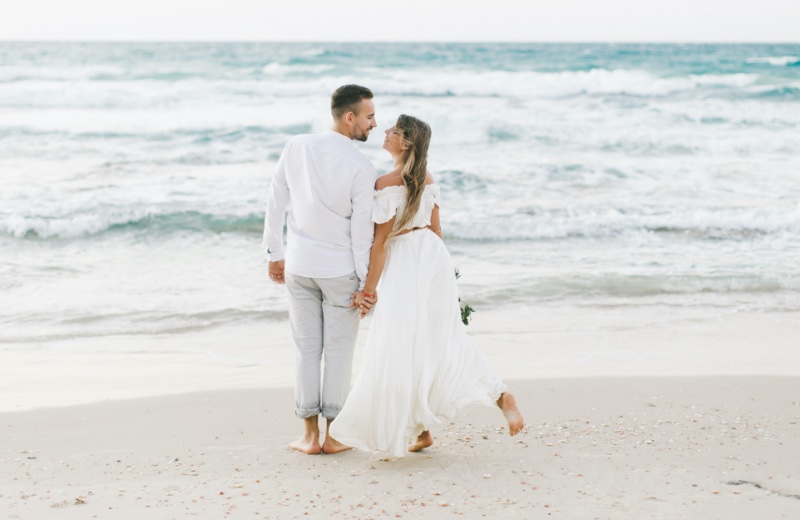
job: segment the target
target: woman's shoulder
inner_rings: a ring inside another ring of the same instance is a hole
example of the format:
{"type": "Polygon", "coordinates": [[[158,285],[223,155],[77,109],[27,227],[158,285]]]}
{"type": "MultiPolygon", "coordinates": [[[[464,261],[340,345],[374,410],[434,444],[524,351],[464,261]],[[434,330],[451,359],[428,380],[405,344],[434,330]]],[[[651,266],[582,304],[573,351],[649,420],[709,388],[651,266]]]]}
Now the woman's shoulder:
{"type": "MultiPolygon", "coordinates": [[[[398,172],[390,172],[380,176],[376,179],[375,186],[376,195],[380,195],[390,193],[397,193],[405,191],[406,188],[398,172]]],[[[436,191],[438,188],[432,175],[429,172],[426,177],[425,185],[426,191],[429,189],[436,191]]]]}
{"type": "Polygon", "coordinates": [[[424,191],[430,197],[437,206],[441,206],[441,194],[439,185],[436,182],[432,175],[428,172],[426,179],[426,183],[424,191]]]}
{"type": "Polygon", "coordinates": [[[436,183],[432,175],[428,171],[426,178],[424,188],[424,192],[432,194],[435,196],[437,196],[439,192],[439,187],[436,183]]]}
{"type": "Polygon", "coordinates": [[[393,171],[380,176],[376,179],[375,184],[375,189],[378,190],[393,186],[403,186],[402,180],[400,176],[397,172],[393,171]]]}
{"type": "Polygon", "coordinates": [[[401,194],[406,189],[398,172],[394,171],[383,175],[377,178],[375,184],[375,195],[380,196],[392,194],[401,194]]]}

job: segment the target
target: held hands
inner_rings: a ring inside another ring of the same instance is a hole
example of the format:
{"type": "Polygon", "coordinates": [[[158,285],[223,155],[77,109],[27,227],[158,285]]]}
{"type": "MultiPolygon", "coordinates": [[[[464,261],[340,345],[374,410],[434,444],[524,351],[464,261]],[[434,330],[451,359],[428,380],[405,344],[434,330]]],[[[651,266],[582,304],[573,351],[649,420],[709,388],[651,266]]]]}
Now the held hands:
{"type": "Polygon", "coordinates": [[[284,260],[273,262],[269,262],[268,267],[269,276],[272,281],[278,284],[285,284],[284,272],[284,268],[285,264],[284,260]]]}
{"type": "Polygon", "coordinates": [[[371,310],[377,302],[377,292],[369,293],[365,291],[356,291],[351,297],[351,301],[350,308],[357,307],[360,312],[360,318],[363,319],[371,310]]]}

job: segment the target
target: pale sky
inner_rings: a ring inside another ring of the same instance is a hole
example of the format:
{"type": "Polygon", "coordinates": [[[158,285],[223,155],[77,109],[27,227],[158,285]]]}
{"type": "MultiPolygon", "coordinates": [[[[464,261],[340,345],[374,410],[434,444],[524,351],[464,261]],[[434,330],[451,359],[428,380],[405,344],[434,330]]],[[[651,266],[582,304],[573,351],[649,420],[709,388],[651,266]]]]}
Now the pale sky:
{"type": "Polygon", "coordinates": [[[0,0],[0,40],[215,41],[524,41],[561,42],[565,41],[722,42],[800,42],[800,0],[407,0],[40,0],[0,0]]]}

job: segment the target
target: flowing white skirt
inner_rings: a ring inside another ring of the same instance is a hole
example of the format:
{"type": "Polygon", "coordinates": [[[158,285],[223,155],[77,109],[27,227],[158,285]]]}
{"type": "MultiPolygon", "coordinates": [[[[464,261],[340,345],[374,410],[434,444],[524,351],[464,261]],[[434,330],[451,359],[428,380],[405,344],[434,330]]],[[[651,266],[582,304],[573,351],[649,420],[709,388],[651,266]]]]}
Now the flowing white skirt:
{"type": "Polygon", "coordinates": [[[467,335],[461,317],[453,265],[444,243],[430,230],[422,229],[393,238],[387,243],[387,258],[378,291],[379,300],[375,308],[367,339],[363,368],[340,413],[332,424],[331,435],[340,442],[360,449],[386,451],[397,457],[407,455],[407,445],[423,431],[441,424],[442,418],[451,417],[464,405],[478,403],[496,407],[496,401],[507,388],[489,369],[482,355],[467,335]]]}

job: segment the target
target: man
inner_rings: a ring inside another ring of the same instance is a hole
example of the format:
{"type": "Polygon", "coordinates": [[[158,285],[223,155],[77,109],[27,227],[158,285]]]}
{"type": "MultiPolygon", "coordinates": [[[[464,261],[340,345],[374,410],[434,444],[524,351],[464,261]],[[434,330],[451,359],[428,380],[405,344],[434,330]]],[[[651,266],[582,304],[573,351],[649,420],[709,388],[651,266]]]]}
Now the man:
{"type": "MultiPolygon", "coordinates": [[[[355,299],[360,300],[366,279],[374,228],[371,219],[375,171],[369,160],[353,146],[352,140],[366,141],[370,132],[376,125],[372,91],[357,85],[345,85],[335,91],[331,100],[333,127],[320,134],[295,136],[287,144],[279,160],[269,191],[265,222],[264,243],[269,262],[269,276],[275,283],[286,283],[289,294],[289,314],[296,351],[296,415],[304,420],[305,434],[290,447],[308,454],[333,453],[349,449],[328,435],[321,447],[318,414],[327,419],[328,429],[344,403],[350,386],[353,353],[358,329],[360,310],[351,303],[355,299]],[[286,251],[282,240],[285,212],[290,203],[286,251]],[[324,374],[321,382],[321,362],[324,358],[324,374]]],[[[375,298],[367,298],[367,305],[374,303],[375,298]]]]}

